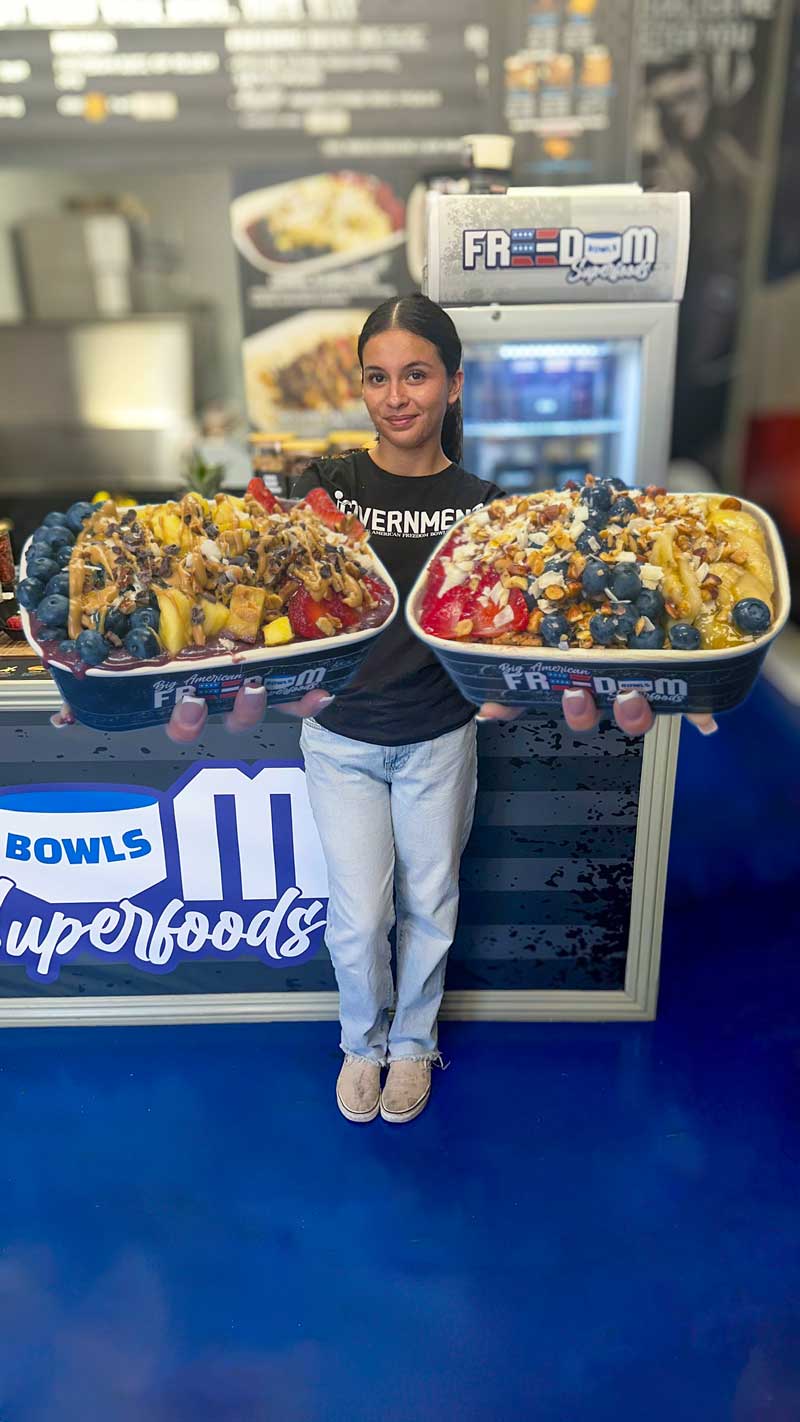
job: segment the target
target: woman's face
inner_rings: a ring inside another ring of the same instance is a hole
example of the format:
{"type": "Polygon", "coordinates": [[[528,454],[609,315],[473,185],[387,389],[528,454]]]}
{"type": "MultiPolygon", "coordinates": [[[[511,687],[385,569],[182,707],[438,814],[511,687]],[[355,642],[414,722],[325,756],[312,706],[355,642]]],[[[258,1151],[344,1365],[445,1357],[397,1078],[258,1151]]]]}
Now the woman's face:
{"type": "Polygon", "coordinates": [[[450,378],[437,348],[429,341],[412,333],[396,328],[371,337],[363,350],[363,395],[368,412],[380,437],[398,448],[413,449],[440,437],[442,423],[448,404],[458,399],[463,381],[462,371],[450,378]]]}

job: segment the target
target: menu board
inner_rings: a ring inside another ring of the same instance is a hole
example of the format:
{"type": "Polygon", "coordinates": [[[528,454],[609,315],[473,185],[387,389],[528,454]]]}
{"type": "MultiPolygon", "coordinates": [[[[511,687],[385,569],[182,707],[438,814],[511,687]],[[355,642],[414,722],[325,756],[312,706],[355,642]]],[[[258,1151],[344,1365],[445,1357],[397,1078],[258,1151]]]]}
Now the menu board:
{"type": "Polygon", "coordinates": [[[400,8],[388,0],[133,0],[0,0],[0,129],[6,162],[32,161],[64,146],[72,158],[115,148],[165,160],[191,146],[218,157],[264,154],[281,163],[314,152],[333,158],[440,155],[457,148],[459,135],[488,125],[490,114],[490,0],[459,0],[458,7],[432,6],[424,0],[409,0],[400,8]]]}
{"type": "Polygon", "coordinates": [[[638,0],[515,0],[509,9],[504,74],[503,110],[505,127],[516,138],[515,179],[525,185],[619,181],[639,177],[631,131],[637,95],[638,0]]]}

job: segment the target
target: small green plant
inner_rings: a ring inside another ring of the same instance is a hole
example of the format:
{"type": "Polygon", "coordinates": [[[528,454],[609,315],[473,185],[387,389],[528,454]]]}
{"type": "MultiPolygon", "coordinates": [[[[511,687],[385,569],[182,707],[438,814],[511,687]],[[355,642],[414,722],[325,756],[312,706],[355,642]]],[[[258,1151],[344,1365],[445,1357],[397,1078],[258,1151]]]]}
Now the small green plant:
{"type": "Polygon", "coordinates": [[[224,473],[224,466],[220,464],[212,464],[207,462],[197,450],[190,452],[185,462],[184,471],[184,482],[188,490],[197,493],[203,497],[209,499],[213,498],[220,490],[224,473]]]}

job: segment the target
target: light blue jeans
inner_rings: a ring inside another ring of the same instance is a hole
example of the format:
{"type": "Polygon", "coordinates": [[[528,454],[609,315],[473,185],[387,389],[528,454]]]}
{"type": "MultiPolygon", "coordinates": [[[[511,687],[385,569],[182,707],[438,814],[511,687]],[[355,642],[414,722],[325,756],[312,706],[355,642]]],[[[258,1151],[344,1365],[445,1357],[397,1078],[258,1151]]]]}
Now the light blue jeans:
{"type": "Polygon", "coordinates": [[[301,739],[310,802],[328,866],[330,900],[326,941],[339,986],[342,1051],[377,1061],[437,1058],[437,1018],[443,992],[447,956],[455,931],[458,907],[460,860],[472,826],[477,776],[475,721],[438,739],[402,746],[378,746],[336,735],[312,720],[304,721],[301,739]],[[394,992],[389,932],[397,919],[397,984],[394,992]]]}

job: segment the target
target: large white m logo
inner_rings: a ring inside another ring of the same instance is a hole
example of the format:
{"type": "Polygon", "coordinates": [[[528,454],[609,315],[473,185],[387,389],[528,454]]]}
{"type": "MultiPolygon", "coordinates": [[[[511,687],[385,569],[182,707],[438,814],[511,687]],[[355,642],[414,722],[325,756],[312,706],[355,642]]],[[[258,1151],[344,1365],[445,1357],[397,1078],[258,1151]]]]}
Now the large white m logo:
{"type": "Polygon", "coordinates": [[[299,766],[267,766],[251,777],[238,767],[202,767],[174,798],[174,812],[184,899],[191,900],[220,900],[224,897],[222,852],[217,827],[217,809],[224,796],[233,801],[243,899],[276,899],[287,886],[278,884],[278,863],[294,860],[295,884],[303,898],[326,898],[328,890],[326,867],[308,799],[304,772],[299,766]],[[275,834],[285,834],[291,841],[280,846],[275,834]]]}

